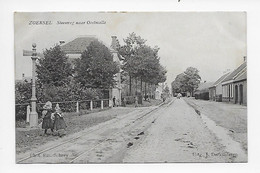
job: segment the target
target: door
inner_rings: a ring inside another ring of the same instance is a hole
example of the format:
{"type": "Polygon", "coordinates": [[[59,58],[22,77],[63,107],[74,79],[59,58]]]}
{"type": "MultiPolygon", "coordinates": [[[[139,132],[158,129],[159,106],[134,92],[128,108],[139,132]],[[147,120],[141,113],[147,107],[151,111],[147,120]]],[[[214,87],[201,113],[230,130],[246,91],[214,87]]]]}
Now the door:
{"type": "Polygon", "coordinates": [[[238,103],[243,104],[243,85],[240,85],[239,87],[240,101],[240,102],[238,103]]]}
{"type": "Polygon", "coordinates": [[[238,102],[238,86],[236,84],[235,89],[235,104],[239,103],[238,102]]]}

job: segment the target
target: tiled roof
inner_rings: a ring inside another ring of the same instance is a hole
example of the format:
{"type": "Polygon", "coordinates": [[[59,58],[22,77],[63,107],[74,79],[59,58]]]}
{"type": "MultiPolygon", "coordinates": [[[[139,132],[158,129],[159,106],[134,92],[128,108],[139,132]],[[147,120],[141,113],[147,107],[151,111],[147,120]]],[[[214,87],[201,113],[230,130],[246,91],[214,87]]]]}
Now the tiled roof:
{"type": "Polygon", "coordinates": [[[225,78],[222,82],[225,82],[231,80],[243,70],[247,65],[247,63],[245,62],[242,64],[236,69],[225,78]]]}
{"type": "MultiPolygon", "coordinates": [[[[81,36],[83,37],[79,37],[61,46],[61,50],[65,52],[67,54],[80,54],[84,51],[85,51],[88,46],[89,46],[92,41],[97,41],[101,42],[111,51],[115,51],[115,39],[112,39],[112,46],[110,47],[98,39],[97,37],[93,36],[81,36]]],[[[119,60],[123,60],[123,57],[118,53],[117,53],[119,60]]],[[[112,36],[112,38],[116,38],[116,36],[112,36]]]]}
{"type": "Polygon", "coordinates": [[[237,82],[242,80],[246,80],[247,78],[247,71],[246,71],[243,73],[234,80],[234,82],[237,82]]]}
{"type": "Polygon", "coordinates": [[[85,51],[88,46],[89,46],[91,42],[96,40],[97,41],[99,40],[94,36],[81,36],[83,37],[79,37],[61,46],[61,48],[65,53],[72,54],[80,54],[84,51],[85,51]]]}
{"type": "Polygon", "coordinates": [[[227,73],[225,74],[218,79],[212,86],[212,87],[215,86],[216,86],[226,78],[230,73],[227,73]]]}

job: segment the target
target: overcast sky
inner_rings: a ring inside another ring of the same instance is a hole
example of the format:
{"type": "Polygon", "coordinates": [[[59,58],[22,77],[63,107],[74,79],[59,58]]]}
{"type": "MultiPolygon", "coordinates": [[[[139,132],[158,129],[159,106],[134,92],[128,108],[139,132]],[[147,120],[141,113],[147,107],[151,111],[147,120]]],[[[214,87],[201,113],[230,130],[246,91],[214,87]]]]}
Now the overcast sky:
{"type": "Polygon", "coordinates": [[[120,43],[123,44],[123,38],[127,37],[129,33],[135,32],[138,35],[147,40],[147,45],[160,47],[159,55],[161,58],[161,64],[167,68],[167,83],[170,84],[178,74],[183,72],[187,67],[192,66],[198,69],[203,81],[213,82],[217,80],[227,68],[233,70],[243,62],[243,57],[246,56],[246,12],[183,12],[159,13],[15,13],[15,20],[15,79],[21,79],[23,73],[27,76],[31,76],[31,58],[22,56],[22,49],[32,50],[31,44],[35,42],[37,45],[37,51],[42,52],[43,49],[49,48],[61,40],[68,42],[81,35],[95,35],[107,45],[111,45],[111,36],[114,35],[118,37],[120,43]],[[57,21],[70,22],[105,21],[107,24],[57,25],[57,21]],[[29,25],[29,21],[51,21],[53,25],[29,25]]]}

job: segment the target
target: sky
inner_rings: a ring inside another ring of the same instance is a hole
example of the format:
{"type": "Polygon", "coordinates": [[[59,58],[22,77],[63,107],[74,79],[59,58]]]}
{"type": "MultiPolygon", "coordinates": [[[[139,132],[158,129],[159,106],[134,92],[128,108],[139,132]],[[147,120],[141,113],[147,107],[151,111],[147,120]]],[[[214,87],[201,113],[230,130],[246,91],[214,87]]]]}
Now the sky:
{"type": "Polygon", "coordinates": [[[160,48],[159,55],[161,63],[167,70],[167,84],[170,85],[177,75],[185,71],[185,69],[191,66],[197,68],[203,81],[214,82],[228,69],[233,70],[243,62],[243,57],[247,55],[246,34],[246,12],[160,12],[138,13],[109,13],[102,12],[98,13],[15,13],[15,75],[15,79],[22,79],[22,72],[27,76],[31,76],[32,66],[30,57],[22,55],[23,50],[32,50],[32,43],[37,43],[37,52],[41,52],[46,48],[48,49],[62,40],[68,42],[79,36],[86,35],[94,35],[101,40],[107,45],[111,45],[111,36],[117,36],[121,45],[123,43],[123,39],[133,32],[140,36],[148,42],[145,43],[152,47],[157,46],[160,48]],[[51,21],[52,25],[29,25],[30,21],[51,21]],[[86,22],[88,21],[104,21],[106,24],[75,24],[77,22],[86,22]],[[57,24],[58,21],[65,22],[74,22],[74,24],[57,24]]]}

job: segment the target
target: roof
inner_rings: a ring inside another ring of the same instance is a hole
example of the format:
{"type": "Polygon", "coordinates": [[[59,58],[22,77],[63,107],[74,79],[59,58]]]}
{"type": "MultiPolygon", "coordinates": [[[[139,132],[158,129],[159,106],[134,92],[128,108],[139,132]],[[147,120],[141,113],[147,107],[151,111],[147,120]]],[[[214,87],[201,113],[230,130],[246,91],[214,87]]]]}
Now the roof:
{"type": "Polygon", "coordinates": [[[81,36],[83,37],[79,37],[61,46],[61,48],[65,53],[70,54],[80,54],[84,51],[85,51],[88,46],[89,46],[91,42],[95,41],[99,41],[98,40],[95,36],[81,36]]]}
{"type": "Polygon", "coordinates": [[[244,72],[234,80],[234,82],[243,81],[241,80],[246,80],[247,78],[247,71],[244,72]]]}
{"type": "Polygon", "coordinates": [[[220,77],[212,86],[213,87],[215,87],[225,79],[230,73],[231,72],[227,73],[220,77]]]}
{"type": "Polygon", "coordinates": [[[230,80],[233,80],[241,71],[247,67],[247,63],[245,62],[242,64],[236,69],[227,76],[222,82],[226,82],[230,80]]]}
{"type": "Polygon", "coordinates": [[[110,47],[101,41],[95,36],[82,36],[77,38],[61,46],[61,50],[65,52],[67,54],[80,54],[85,51],[88,46],[89,46],[91,42],[96,41],[102,42],[110,51],[117,53],[118,57],[120,61],[124,59],[123,58],[115,49],[116,40],[116,36],[112,36],[112,45],[110,47]]]}
{"type": "Polygon", "coordinates": [[[195,93],[203,92],[207,92],[209,89],[213,84],[213,82],[208,82],[204,83],[200,83],[198,88],[196,89],[195,93]]]}

